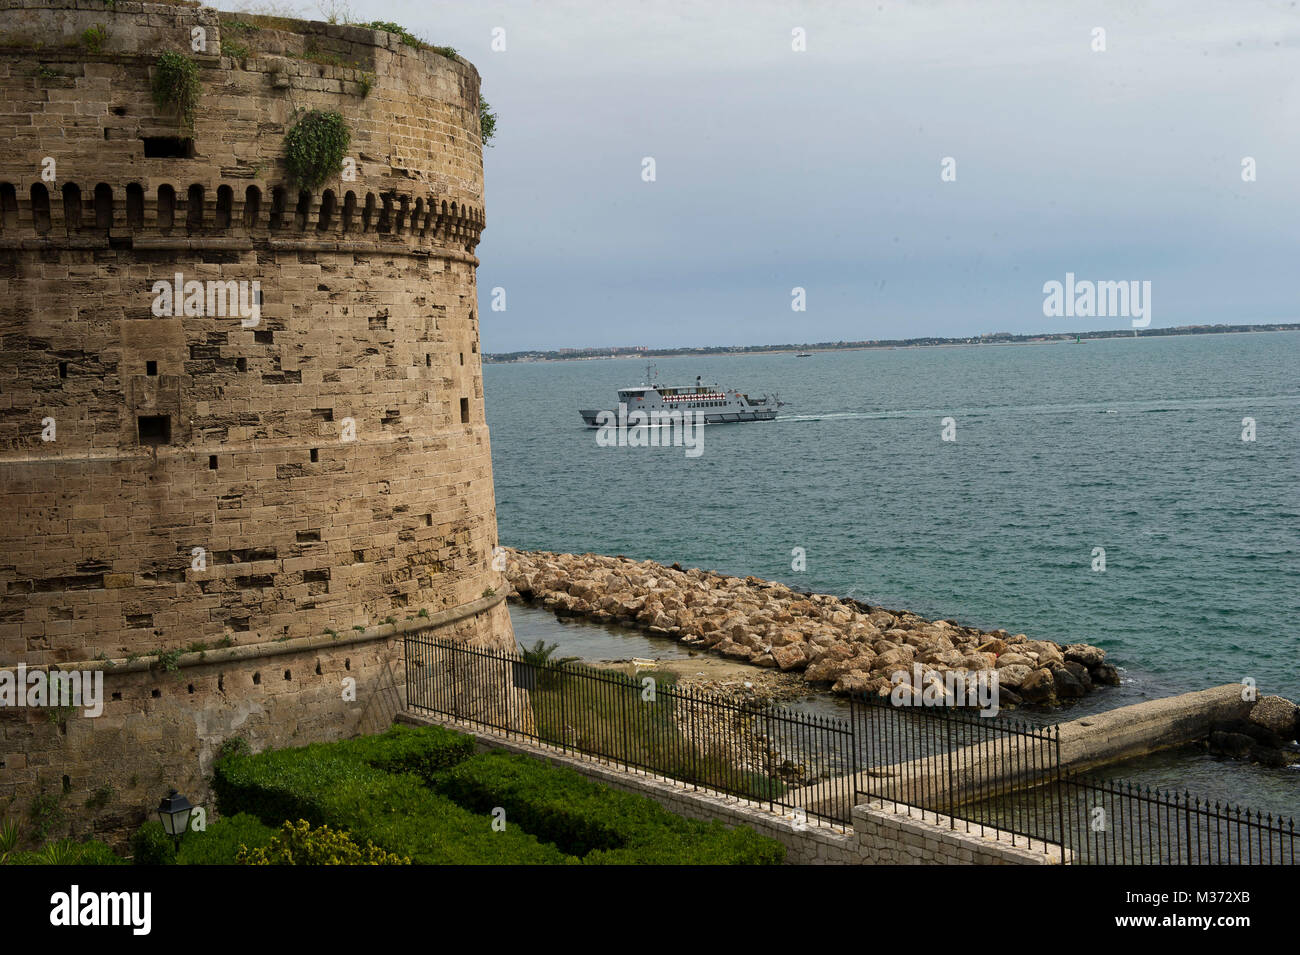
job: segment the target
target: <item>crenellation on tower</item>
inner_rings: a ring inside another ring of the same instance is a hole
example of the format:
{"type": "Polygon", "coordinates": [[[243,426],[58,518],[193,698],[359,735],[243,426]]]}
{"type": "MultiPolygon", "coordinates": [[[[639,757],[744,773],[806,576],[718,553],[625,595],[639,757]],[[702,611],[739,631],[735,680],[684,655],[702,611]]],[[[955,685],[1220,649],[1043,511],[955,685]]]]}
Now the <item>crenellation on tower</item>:
{"type": "Polygon", "coordinates": [[[220,13],[197,4],[0,0],[0,357],[0,474],[8,519],[0,529],[0,666],[96,668],[109,684],[103,715],[53,723],[38,711],[0,707],[0,799],[21,807],[63,775],[117,791],[97,826],[117,834],[153,796],[138,768],[143,761],[200,798],[215,746],[238,734],[258,747],[341,737],[384,723],[404,682],[400,627],[490,646],[513,647],[501,576],[491,565],[496,526],[478,339],[474,252],[485,224],[477,71],[468,63],[370,29],[220,13]],[[338,111],[349,127],[348,165],[311,190],[288,180],[285,134],[309,110],[338,111]],[[201,96],[192,126],[151,99],[152,75],[162,52],[184,53],[198,66],[201,96]],[[291,680],[260,679],[271,655],[291,680]]]}

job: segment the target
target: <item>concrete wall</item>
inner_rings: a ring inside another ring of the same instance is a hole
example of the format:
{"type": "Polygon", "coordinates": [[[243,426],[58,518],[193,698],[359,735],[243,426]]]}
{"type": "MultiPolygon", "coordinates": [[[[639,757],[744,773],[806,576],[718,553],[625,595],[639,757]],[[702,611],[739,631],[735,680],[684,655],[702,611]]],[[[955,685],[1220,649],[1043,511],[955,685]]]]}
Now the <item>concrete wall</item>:
{"type": "MultiPolygon", "coordinates": [[[[1227,685],[1139,703],[1058,724],[1060,768],[1075,773],[1205,739],[1216,722],[1246,718],[1253,704],[1242,700],[1241,684],[1227,685]]],[[[875,768],[859,775],[852,785],[887,798],[917,805],[946,806],[951,782],[956,781],[959,788],[952,795],[957,804],[973,798],[985,799],[1011,788],[1050,783],[1056,779],[1057,748],[1045,728],[1029,739],[1012,733],[994,734],[990,741],[956,749],[951,753],[875,768]]],[[[847,788],[839,783],[813,785],[791,795],[800,805],[829,811],[847,788]]]]}

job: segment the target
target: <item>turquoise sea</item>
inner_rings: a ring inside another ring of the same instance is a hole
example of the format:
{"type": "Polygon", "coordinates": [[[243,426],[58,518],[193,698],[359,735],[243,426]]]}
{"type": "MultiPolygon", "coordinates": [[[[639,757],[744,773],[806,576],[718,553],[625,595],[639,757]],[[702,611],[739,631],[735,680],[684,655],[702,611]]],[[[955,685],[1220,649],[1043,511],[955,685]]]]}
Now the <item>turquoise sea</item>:
{"type": "Polygon", "coordinates": [[[777,579],[799,588],[858,597],[871,603],[1057,641],[1097,643],[1124,669],[1125,685],[1102,705],[1253,678],[1263,693],[1300,696],[1300,333],[1279,332],[1104,340],[1012,346],[948,347],[665,359],[657,362],[661,382],[687,384],[698,376],[752,394],[776,390],[788,404],[776,422],[705,428],[703,454],[689,458],[680,447],[601,447],[576,413],[580,407],[611,407],[617,387],[643,382],[644,363],[622,359],[484,366],[501,541],[521,548],[617,554],[777,579]],[[806,572],[792,570],[792,549],[805,549],[806,572]],[[954,418],[956,441],[940,440],[945,417],[954,418]],[[1255,441],[1242,441],[1243,418],[1254,419],[1255,441]],[[1093,570],[1102,547],[1106,569],[1093,570]]]}

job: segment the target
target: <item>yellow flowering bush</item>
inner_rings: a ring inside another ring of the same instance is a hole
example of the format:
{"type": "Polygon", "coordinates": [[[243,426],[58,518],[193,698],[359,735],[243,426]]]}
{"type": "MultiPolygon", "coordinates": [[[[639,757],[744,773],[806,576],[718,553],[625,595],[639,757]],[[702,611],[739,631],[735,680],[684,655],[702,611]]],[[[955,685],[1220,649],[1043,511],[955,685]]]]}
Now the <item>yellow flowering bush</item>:
{"type": "Polygon", "coordinates": [[[368,842],[358,846],[347,832],[333,829],[325,825],[313,829],[305,819],[297,822],[285,821],[279,831],[267,846],[253,849],[241,845],[236,857],[236,863],[246,865],[410,865],[410,859],[387,851],[368,842]]]}

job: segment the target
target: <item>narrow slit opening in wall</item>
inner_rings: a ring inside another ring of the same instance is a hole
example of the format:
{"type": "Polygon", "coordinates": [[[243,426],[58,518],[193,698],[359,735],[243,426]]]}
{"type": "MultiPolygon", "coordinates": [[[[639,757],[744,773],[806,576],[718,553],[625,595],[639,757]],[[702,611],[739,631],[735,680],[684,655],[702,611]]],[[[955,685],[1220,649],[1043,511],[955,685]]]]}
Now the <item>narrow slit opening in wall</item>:
{"type": "Polygon", "coordinates": [[[158,374],[156,361],[146,361],[146,376],[155,376],[158,374]]]}
{"type": "Polygon", "coordinates": [[[137,416],[139,444],[153,446],[171,444],[171,423],[169,414],[159,416],[137,416]]]}
{"type": "Polygon", "coordinates": [[[214,470],[218,469],[218,455],[210,455],[208,459],[208,465],[209,469],[214,470]]]}
{"type": "Polygon", "coordinates": [[[195,154],[193,138],[184,137],[142,137],[145,158],[193,158],[195,154]]]}
{"type": "Polygon", "coordinates": [[[463,396],[460,400],[460,410],[461,422],[467,424],[469,423],[469,399],[463,396]]]}
{"type": "Polygon", "coordinates": [[[68,376],[68,362],[64,361],[60,361],[58,364],[59,379],[66,379],[68,376]]]}
{"type": "Polygon", "coordinates": [[[261,681],[261,677],[260,673],[255,673],[253,676],[253,681],[254,685],[260,685],[261,681]]]}
{"type": "Polygon", "coordinates": [[[319,450],[313,447],[310,451],[310,461],[314,463],[319,461],[319,450]]]}

